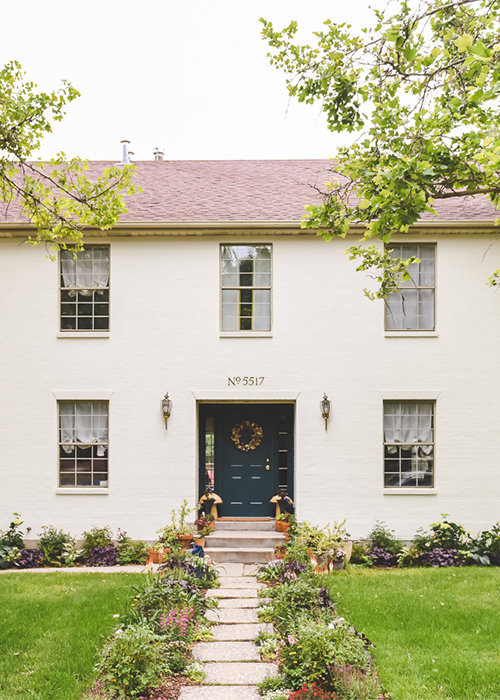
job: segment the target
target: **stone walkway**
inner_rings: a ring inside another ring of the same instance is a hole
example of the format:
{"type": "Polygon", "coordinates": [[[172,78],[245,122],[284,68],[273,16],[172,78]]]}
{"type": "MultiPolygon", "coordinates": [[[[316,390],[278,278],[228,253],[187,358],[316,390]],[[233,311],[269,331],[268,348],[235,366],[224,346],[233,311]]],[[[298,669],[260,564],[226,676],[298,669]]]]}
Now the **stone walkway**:
{"type": "Polygon", "coordinates": [[[257,593],[262,586],[256,581],[254,565],[227,563],[219,566],[221,588],[208,590],[208,596],[219,598],[219,608],[207,613],[207,618],[218,623],[213,629],[215,641],[197,643],[193,651],[194,658],[204,664],[206,676],[202,686],[186,686],[181,689],[180,700],[256,700],[260,698],[256,685],[268,675],[274,675],[278,672],[274,664],[261,662],[258,650],[253,640],[261,630],[273,631],[271,625],[259,623],[256,610],[258,603],[257,593]]]}

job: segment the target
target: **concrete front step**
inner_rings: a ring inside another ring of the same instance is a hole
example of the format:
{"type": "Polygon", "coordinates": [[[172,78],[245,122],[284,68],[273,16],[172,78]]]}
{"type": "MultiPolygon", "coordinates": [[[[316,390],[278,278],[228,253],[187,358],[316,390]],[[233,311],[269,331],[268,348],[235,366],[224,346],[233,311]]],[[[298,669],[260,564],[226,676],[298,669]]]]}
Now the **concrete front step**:
{"type": "Polygon", "coordinates": [[[245,685],[256,684],[264,680],[265,677],[277,675],[277,666],[269,663],[257,663],[247,662],[243,663],[235,662],[218,662],[204,664],[206,675],[203,684],[245,685]]]}
{"type": "Polygon", "coordinates": [[[206,552],[215,563],[236,562],[249,564],[266,563],[272,558],[274,548],[247,548],[207,547],[206,552]]]}
{"type": "Polygon", "coordinates": [[[268,531],[249,530],[241,531],[228,531],[214,532],[206,539],[205,549],[209,552],[214,548],[255,548],[253,549],[274,547],[279,544],[283,544],[285,540],[283,533],[268,531]]]}
{"type": "Polygon", "coordinates": [[[215,523],[215,532],[222,531],[249,531],[247,530],[256,531],[276,531],[275,520],[259,521],[255,521],[235,520],[225,521],[217,520],[215,523]]]}

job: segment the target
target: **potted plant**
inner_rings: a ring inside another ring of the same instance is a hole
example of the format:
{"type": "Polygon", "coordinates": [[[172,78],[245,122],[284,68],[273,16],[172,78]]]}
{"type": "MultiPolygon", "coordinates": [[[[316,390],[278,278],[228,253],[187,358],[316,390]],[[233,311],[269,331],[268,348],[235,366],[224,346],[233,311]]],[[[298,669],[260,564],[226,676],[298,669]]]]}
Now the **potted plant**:
{"type": "Polygon", "coordinates": [[[200,537],[205,537],[215,530],[214,516],[210,515],[201,515],[194,523],[196,528],[198,532],[200,537]]]}
{"type": "Polygon", "coordinates": [[[188,502],[185,498],[179,509],[172,510],[171,515],[171,527],[173,532],[175,532],[176,539],[183,549],[187,549],[188,548],[193,537],[193,529],[192,525],[188,524],[187,519],[191,511],[188,504],[188,502]]]}
{"type": "Polygon", "coordinates": [[[329,570],[338,570],[343,569],[346,556],[344,550],[340,548],[335,549],[332,554],[332,558],[329,565],[329,570]]]}
{"type": "Polygon", "coordinates": [[[276,517],[276,531],[287,533],[290,525],[290,518],[292,517],[290,513],[282,513],[276,517]]]}

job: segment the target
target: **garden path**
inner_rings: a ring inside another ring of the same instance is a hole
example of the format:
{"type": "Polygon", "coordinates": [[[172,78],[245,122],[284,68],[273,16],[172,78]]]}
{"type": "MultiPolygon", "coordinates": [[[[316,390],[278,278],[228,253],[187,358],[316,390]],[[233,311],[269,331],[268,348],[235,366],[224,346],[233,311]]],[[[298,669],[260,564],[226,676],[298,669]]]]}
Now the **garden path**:
{"type": "Polygon", "coordinates": [[[255,574],[256,566],[240,563],[226,563],[219,567],[221,574],[220,578],[221,588],[207,591],[209,596],[218,598],[220,607],[207,613],[207,617],[217,623],[214,629],[214,641],[197,643],[193,653],[195,659],[203,663],[206,673],[205,679],[202,686],[183,686],[178,700],[258,700],[260,696],[256,685],[268,675],[274,675],[278,672],[274,664],[261,662],[259,653],[254,641],[260,630],[271,630],[271,625],[259,623],[256,610],[258,603],[258,591],[262,586],[257,580],[255,574]]]}

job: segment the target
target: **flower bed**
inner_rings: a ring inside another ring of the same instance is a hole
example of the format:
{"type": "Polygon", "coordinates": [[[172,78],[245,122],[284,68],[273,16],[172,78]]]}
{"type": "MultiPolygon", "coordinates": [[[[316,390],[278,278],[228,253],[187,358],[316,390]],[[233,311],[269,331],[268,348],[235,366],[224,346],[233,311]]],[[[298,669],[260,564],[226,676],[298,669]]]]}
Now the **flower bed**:
{"type": "MultiPolygon", "coordinates": [[[[299,523],[293,518],[290,525],[290,538],[286,545],[281,545],[270,562],[259,569],[257,578],[270,586],[261,593],[267,600],[258,607],[260,621],[273,623],[274,634],[263,633],[257,638],[263,660],[273,660],[279,665],[279,676],[266,680],[260,686],[265,700],[302,700],[319,697],[352,700],[377,700],[390,697],[383,688],[377,672],[371,642],[343,618],[337,615],[335,605],[316,574],[337,568],[328,564],[345,558],[340,543],[346,536],[342,523],[320,530],[307,523],[299,523]]],[[[500,523],[474,538],[462,526],[447,520],[444,513],[443,520],[432,524],[429,532],[419,531],[410,547],[406,546],[382,523],[376,523],[365,544],[359,543],[353,547],[352,560],[355,565],[369,567],[419,566],[436,567],[474,565],[488,566],[500,563],[500,523]]]]}
{"type": "Polygon", "coordinates": [[[191,648],[194,642],[211,638],[209,625],[204,616],[206,610],[217,605],[215,599],[204,597],[205,589],[219,585],[217,572],[211,560],[203,561],[189,553],[178,553],[166,561],[155,574],[148,574],[145,583],[134,587],[134,593],[123,616],[116,615],[117,625],[113,634],[105,644],[95,670],[101,679],[95,692],[109,698],[134,698],[145,700],[149,698],[160,698],[159,689],[167,677],[182,676],[199,683],[204,677],[203,667],[192,660],[191,648]]]}

